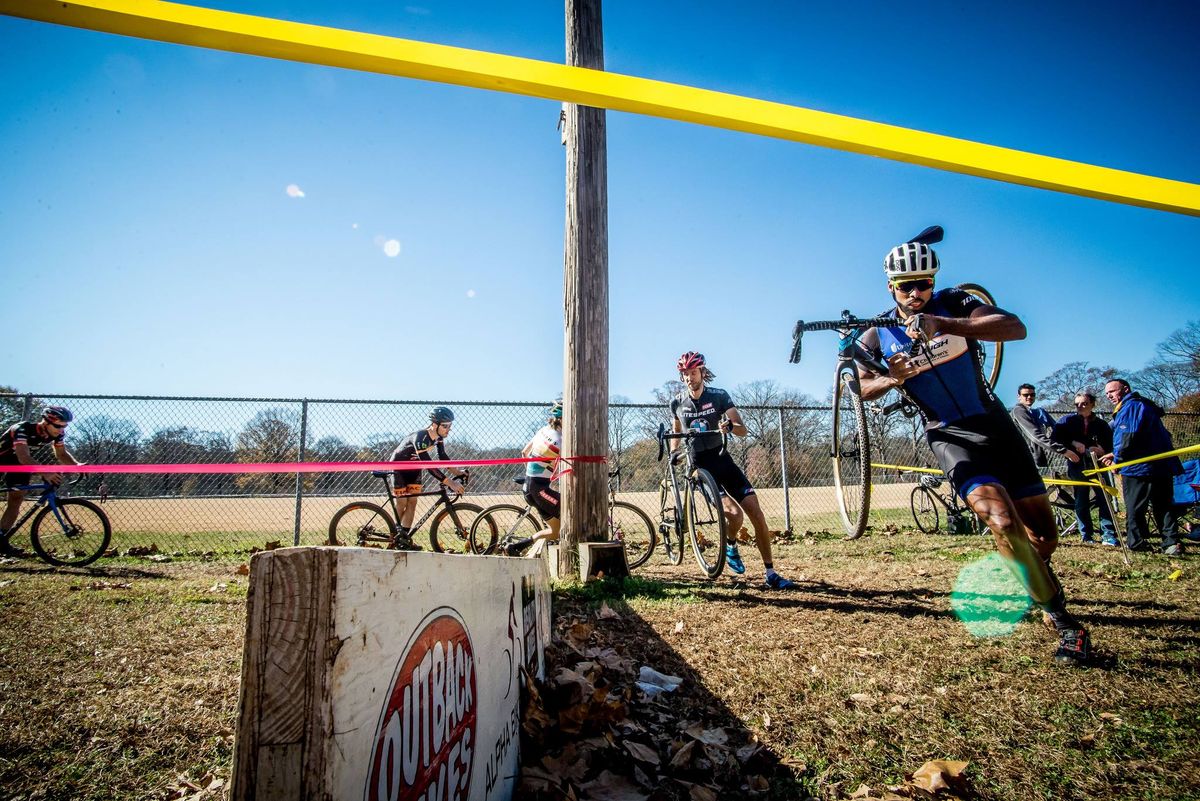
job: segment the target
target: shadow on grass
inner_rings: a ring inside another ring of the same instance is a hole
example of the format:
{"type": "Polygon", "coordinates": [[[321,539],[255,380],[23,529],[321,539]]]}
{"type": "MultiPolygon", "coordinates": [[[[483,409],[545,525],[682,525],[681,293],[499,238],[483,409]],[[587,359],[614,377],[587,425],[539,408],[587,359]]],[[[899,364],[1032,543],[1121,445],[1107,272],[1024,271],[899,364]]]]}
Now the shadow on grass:
{"type": "Polygon", "coordinates": [[[526,723],[522,754],[524,783],[515,797],[537,799],[564,798],[652,798],[658,801],[687,801],[698,798],[730,798],[793,799],[819,795],[816,768],[793,762],[760,742],[760,737],[705,685],[702,674],[627,603],[632,599],[704,601],[712,590],[699,583],[630,577],[555,587],[555,628],[568,633],[547,649],[547,681],[541,697],[549,721],[546,730],[526,723]],[[651,695],[636,681],[643,666],[683,680],[676,690],[651,695]],[[594,621],[585,641],[578,640],[577,627],[581,621],[594,621]],[[600,706],[588,699],[602,697],[624,699],[615,706],[600,706]],[[579,690],[580,675],[595,683],[579,690]],[[573,784],[578,797],[565,785],[573,784]]]}

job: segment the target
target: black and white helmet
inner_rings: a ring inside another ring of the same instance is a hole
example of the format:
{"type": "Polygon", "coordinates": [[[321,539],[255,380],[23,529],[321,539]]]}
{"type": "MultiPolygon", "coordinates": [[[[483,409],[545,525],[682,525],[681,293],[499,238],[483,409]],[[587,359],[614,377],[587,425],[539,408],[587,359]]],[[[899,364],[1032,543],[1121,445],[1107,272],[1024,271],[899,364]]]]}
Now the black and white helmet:
{"type": "Polygon", "coordinates": [[[894,247],[884,259],[885,272],[890,282],[918,278],[931,278],[939,271],[939,260],[937,254],[925,243],[909,242],[894,247]]]}

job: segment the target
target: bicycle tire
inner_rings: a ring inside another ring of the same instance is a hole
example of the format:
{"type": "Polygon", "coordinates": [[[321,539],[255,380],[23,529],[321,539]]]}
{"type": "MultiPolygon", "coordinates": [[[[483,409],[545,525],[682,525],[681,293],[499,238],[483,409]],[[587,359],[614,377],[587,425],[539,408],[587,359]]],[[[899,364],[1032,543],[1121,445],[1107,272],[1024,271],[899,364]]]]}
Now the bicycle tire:
{"type": "MultiPolygon", "coordinates": [[[[997,385],[1003,361],[1004,342],[981,342],[982,354],[982,367],[983,375],[989,386],[994,391],[997,385]]],[[[964,283],[957,286],[957,288],[967,292],[991,306],[996,306],[994,298],[985,288],[978,284],[972,283],[964,283]]]]}
{"type": "Polygon", "coordinates": [[[932,534],[937,532],[939,528],[939,516],[936,499],[931,490],[921,485],[913,489],[910,499],[910,506],[915,524],[920,531],[927,534],[932,534]]]}
{"type": "Polygon", "coordinates": [[[396,530],[394,522],[387,511],[380,506],[373,503],[361,501],[348,504],[336,512],[330,522],[326,544],[330,546],[364,545],[366,540],[373,536],[390,539],[396,530]]]}
{"type": "Polygon", "coordinates": [[[856,539],[864,533],[867,524],[870,502],[870,444],[864,404],[860,393],[849,388],[851,384],[858,384],[854,366],[839,365],[835,378],[833,405],[833,435],[832,452],[835,492],[847,539],[856,539]]]}
{"type": "Polygon", "coordinates": [[[710,580],[718,578],[725,566],[727,537],[725,516],[718,486],[710,473],[702,468],[696,468],[688,481],[685,504],[688,532],[696,561],[710,580]],[[715,547],[715,556],[710,560],[703,554],[707,547],[715,547]]]}
{"type": "Polygon", "coordinates": [[[638,507],[627,502],[615,501],[609,507],[609,530],[610,540],[623,542],[628,568],[636,569],[648,561],[657,544],[654,528],[648,516],[638,507]]]}
{"type": "Polygon", "coordinates": [[[30,531],[30,538],[33,549],[41,559],[52,565],[81,567],[93,563],[105,553],[111,538],[111,525],[107,516],[98,505],[84,499],[63,499],[57,501],[57,516],[49,505],[40,511],[33,520],[30,531]],[[52,524],[42,528],[48,515],[52,524]],[[70,549],[64,550],[64,545],[71,545],[70,549]]]}
{"type": "Polygon", "coordinates": [[[678,496],[678,490],[673,491],[669,479],[664,478],[660,485],[660,527],[659,532],[663,538],[664,551],[670,563],[676,566],[682,564],[683,552],[683,538],[682,503],[678,496]],[[669,511],[671,515],[671,520],[666,519],[669,511]],[[668,493],[675,497],[668,499],[668,493]],[[668,506],[668,500],[673,502],[668,506]]]}
{"type": "MultiPolygon", "coordinates": [[[[449,544],[462,544],[464,553],[473,553],[470,538],[471,528],[484,509],[476,504],[457,502],[441,510],[433,519],[430,525],[429,537],[432,550],[439,553],[453,552],[446,549],[449,544]],[[448,517],[452,523],[457,520],[456,526],[441,527],[448,517]],[[455,538],[442,542],[447,533],[455,538]],[[443,533],[439,539],[439,528],[443,533]]],[[[497,536],[493,530],[488,536],[497,536]]]]}
{"type": "Polygon", "coordinates": [[[486,508],[477,516],[472,524],[469,536],[469,542],[472,553],[486,555],[494,554],[500,545],[510,538],[517,539],[533,536],[545,527],[539,516],[532,509],[524,508],[511,504],[496,504],[486,508]]]}

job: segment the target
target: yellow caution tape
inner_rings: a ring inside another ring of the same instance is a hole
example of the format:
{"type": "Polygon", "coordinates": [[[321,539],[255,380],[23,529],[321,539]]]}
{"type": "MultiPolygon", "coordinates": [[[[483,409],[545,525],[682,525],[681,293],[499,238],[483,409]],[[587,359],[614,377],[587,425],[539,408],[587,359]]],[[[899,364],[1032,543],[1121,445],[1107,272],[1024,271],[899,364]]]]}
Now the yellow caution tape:
{"type": "Polygon", "coordinates": [[[1200,217],[1200,185],[1104,167],[768,101],[609,72],[530,59],[153,0],[0,0],[0,13],[70,26],[148,39],[525,95],[682,121],[816,145],[1012,183],[1200,217]]]}
{"type": "Polygon", "coordinates": [[[1087,470],[1083,471],[1085,475],[1090,475],[1118,470],[1130,466],[1160,460],[1166,458],[1200,452],[1200,445],[1192,445],[1159,454],[1128,461],[1116,463],[1110,466],[1087,470]]]}

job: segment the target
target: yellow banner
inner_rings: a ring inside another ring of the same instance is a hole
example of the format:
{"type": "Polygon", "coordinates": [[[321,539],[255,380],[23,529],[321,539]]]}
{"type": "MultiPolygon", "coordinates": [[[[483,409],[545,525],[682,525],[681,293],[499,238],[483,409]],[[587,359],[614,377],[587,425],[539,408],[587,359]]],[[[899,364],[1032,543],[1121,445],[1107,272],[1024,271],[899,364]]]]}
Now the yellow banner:
{"type": "Polygon", "coordinates": [[[689,122],[821,146],[1022,185],[1200,217],[1200,185],[1092,165],[788,105],[648,79],[492,53],[151,0],[0,0],[0,12],[13,16],[134,37],[519,94],[689,122]]]}

